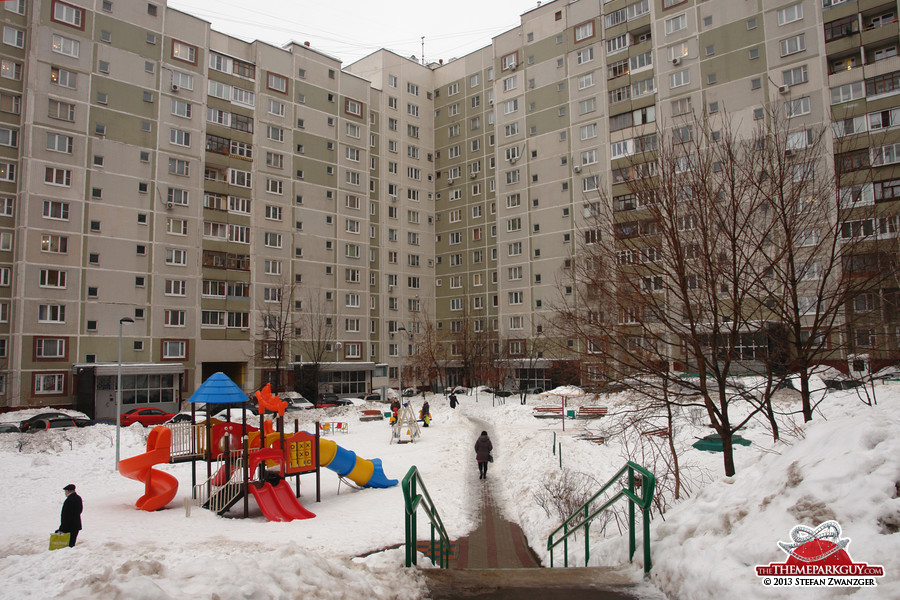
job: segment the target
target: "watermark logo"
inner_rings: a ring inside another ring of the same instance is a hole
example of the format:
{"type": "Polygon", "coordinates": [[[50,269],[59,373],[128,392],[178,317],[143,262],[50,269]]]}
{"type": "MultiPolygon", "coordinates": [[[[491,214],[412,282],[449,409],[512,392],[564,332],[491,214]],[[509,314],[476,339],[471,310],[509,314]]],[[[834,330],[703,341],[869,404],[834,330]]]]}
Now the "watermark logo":
{"type": "Polygon", "coordinates": [[[765,587],[877,587],[877,578],[884,575],[882,566],[853,561],[847,551],[851,539],[843,537],[838,521],[831,520],[823,523],[814,529],[803,525],[797,525],[790,531],[790,542],[779,541],[778,546],[788,555],[785,562],[756,566],[756,572],[765,587]]]}

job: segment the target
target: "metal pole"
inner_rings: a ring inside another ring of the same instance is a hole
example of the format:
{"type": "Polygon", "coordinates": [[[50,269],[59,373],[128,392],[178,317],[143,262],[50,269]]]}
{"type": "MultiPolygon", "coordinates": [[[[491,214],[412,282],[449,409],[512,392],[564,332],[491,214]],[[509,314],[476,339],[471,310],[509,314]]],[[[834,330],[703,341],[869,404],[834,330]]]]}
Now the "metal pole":
{"type": "Polygon", "coordinates": [[[400,326],[397,331],[398,331],[398,338],[399,342],[398,349],[398,383],[400,402],[402,406],[403,400],[402,373],[403,340],[403,335],[399,332],[406,332],[406,329],[404,327],[400,326]]]}
{"type": "Polygon", "coordinates": [[[122,336],[124,323],[134,323],[133,319],[129,317],[124,317],[119,320],[118,351],[117,374],[116,399],[116,438],[115,467],[117,471],[120,458],[120,439],[121,417],[121,408],[122,400],[121,396],[122,358],[122,336]]]}

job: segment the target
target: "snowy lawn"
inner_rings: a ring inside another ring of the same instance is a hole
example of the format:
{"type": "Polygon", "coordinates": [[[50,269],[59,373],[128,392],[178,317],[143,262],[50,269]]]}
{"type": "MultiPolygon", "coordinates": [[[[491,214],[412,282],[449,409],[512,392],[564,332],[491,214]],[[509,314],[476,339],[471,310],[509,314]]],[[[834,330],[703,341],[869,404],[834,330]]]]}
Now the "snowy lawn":
{"type": "MultiPolygon", "coordinates": [[[[180,479],[179,493],[166,510],[150,513],[135,510],[133,504],[143,492],[142,484],[121,477],[113,468],[115,428],[101,424],[87,428],[31,434],[0,434],[0,449],[7,483],[0,490],[5,515],[0,528],[0,598],[363,598],[421,598],[425,593],[424,578],[414,569],[404,569],[402,549],[354,557],[403,542],[403,501],[400,486],[385,490],[339,488],[335,473],[322,469],[322,502],[315,503],[315,475],[301,477],[301,503],[318,517],[284,524],[267,522],[251,498],[249,519],[221,518],[194,506],[188,518],[183,501],[190,493],[191,463],[158,466],[180,479]],[[57,528],[64,484],[75,483],[85,503],[84,529],[75,548],[48,552],[48,534],[57,528]]],[[[775,444],[763,423],[754,422],[739,435],[753,442],[750,447],[736,446],[737,476],[723,478],[721,454],[697,451],[689,444],[712,432],[689,413],[680,422],[676,444],[693,488],[689,497],[674,504],[652,523],[653,582],[673,599],[743,598],[900,598],[900,498],[900,384],[879,385],[878,407],[863,406],[853,391],[830,392],[812,424],[784,428],[782,441],[775,444]],[[787,541],[793,525],[815,526],[827,519],[839,520],[853,561],[884,565],[885,575],[874,589],[799,590],[763,588],[753,566],[785,561],[776,541],[787,541]]],[[[548,564],[547,535],[561,523],[535,502],[561,474],[560,466],[603,483],[626,462],[622,438],[611,432],[616,416],[635,400],[629,393],[602,396],[595,401],[609,407],[610,416],[594,421],[567,421],[565,434],[558,419],[534,419],[531,408],[554,400],[533,395],[523,407],[515,395],[501,403],[482,393],[460,397],[460,407],[451,411],[444,396],[429,397],[434,422],[417,444],[391,445],[387,422],[358,422],[358,406],[302,412],[301,429],[312,431],[312,419],[350,421],[350,432],[328,437],[364,458],[382,458],[387,477],[401,479],[412,465],[417,466],[452,538],[463,536],[478,524],[480,488],[472,445],[485,424],[496,448],[489,475],[496,500],[508,518],[520,524],[538,555],[548,564]],[[576,438],[586,428],[610,437],[603,446],[576,438]]],[[[628,565],[627,540],[613,523],[592,529],[591,565],[628,565]]],[[[122,457],[143,453],[148,430],[138,425],[122,429],[122,457]]],[[[36,410],[0,415],[2,421],[27,419],[36,410]]],[[[639,578],[641,550],[630,568],[639,578]]],[[[420,538],[428,536],[424,518],[419,518],[420,538]]],[[[198,481],[205,479],[206,465],[198,462],[198,481]]],[[[580,566],[577,542],[570,563],[580,566]]],[[[594,401],[575,397],[570,406],[594,401]]],[[[411,399],[418,412],[422,398],[411,399]]]]}

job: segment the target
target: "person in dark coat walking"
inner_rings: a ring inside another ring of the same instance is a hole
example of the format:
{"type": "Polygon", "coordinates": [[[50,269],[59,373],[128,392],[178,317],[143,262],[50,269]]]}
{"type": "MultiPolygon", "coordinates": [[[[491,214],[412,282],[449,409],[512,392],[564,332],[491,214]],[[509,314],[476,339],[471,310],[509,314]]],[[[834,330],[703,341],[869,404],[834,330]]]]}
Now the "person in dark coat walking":
{"type": "Polygon", "coordinates": [[[81,497],[76,493],[74,484],[69,484],[63,488],[66,496],[61,512],[61,520],[57,533],[70,533],[69,547],[74,547],[79,532],[82,528],[81,515],[83,508],[83,503],[81,497]]]}
{"type": "Polygon", "coordinates": [[[449,400],[451,409],[455,409],[458,403],[457,397],[454,393],[450,393],[449,400]]]}
{"type": "Polygon", "coordinates": [[[475,444],[476,460],[478,464],[480,476],[479,479],[486,479],[488,463],[491,459],[492,443],[486,431],[482,431],[481,435],[477,440],[475,444]]]}

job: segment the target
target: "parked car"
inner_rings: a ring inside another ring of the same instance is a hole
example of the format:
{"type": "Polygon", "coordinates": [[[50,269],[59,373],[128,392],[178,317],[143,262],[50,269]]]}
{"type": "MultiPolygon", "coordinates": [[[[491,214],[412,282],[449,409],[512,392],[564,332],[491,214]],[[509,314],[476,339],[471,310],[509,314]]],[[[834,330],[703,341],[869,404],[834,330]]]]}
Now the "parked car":
{"type": "Polygon", "coordinates": [[[528,394],[540,394],[544,392],[544,388],[540,387],[530,387],[532,388],[528,388],[524,391],[528,394]]]}
{"type": "Polygon", "coordinates": [[[36,433],[40,431],[45,431],[50,429],[67,428],[75,428],[77,425],[72,417],[69,416],[60,417],[33,420],[30,425],[27,431],[29,433],[36,433]]]}
{"type": "Polygon", "coordinates": [[[411,387],[410,387],[403,389],[403,396],[406,397],[410,397],[414,396],[418,393],[416,389],[411,387]]]}
{"type": "Polygon", "coordinates": [[[4,433],[21,432],[20,427],[13,423],[2,423],[0,426],[0,433],[4,433]]]}
{"type": "Polygon", "coordinates": [[[314,403],[316,408],[321,408],[352,405],[352,402],[346,400],[339,397],[335,394],[321,394],[319,398],[314,403]]]}
{"type": "Polygon", "coordinates": [[[286,411],[297,410],[303,410],[315,408],[315,405],[302,396],[300,393],[292,391],[287,391],[279,394],[280,399],[288,403],[286,411]]]}
{"type": "Polygon", "coordinates": [[[363,398],[364,401],[382,402],[381,392],[371,392],[373,393],[366,394],[363,398]]]}
{"type": "MultiPolygon", "coordinates": [[[[178,423],[191,422],[192,420],[190,412],[182,412],[175,415],[167,421],[166,420],[166,424],[173,423],[178,423]]],[[[203,417],[203,413],[197,412],[197,419],[199,420],[203,417]]]]}
{"type": "Polygon", "coordinates": [[[44,413],[40,413],[22,421],[19,426],[20,431],[25,432],[29,430],[33,425],[34,422],[43,420],[56,419],[70,419],[74,421],[75,425],[79,427],[91,425],[91,420],[83,417],[76,417],[60,412],[46,412],[44,413]]]}
{"type": "Polygon", "coordinates": [[[464,387],[460,386],[454,387],[447,387],[444,391],[444,395],[455,394],[462,394],[464,395],[468,393],[468,389],[464,387]]]}
{"type": "Polygon", "coordinates": [[[145,426],[151,426],[163,424],[173,418],[176,414],[153,408],[134,408],[121,415],[121,426],[128,426],[135,423],[139,423],[145,426]]]}

